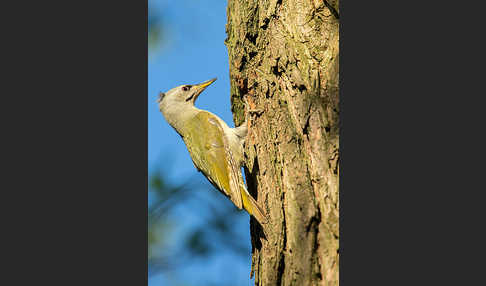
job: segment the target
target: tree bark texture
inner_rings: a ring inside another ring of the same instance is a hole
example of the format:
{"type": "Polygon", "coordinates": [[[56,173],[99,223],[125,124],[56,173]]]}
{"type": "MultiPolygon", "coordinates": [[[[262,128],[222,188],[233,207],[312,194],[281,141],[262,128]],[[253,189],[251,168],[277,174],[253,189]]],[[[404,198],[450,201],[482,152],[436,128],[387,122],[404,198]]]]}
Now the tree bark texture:
{"type": "Polygon", "coordinates": [[[245,144],[246,176],[249,190],[269,215],[266,239],[255,221],[251,219],[252,246],[252,274],[257,285],[338,285],[339,261],[339,38],[339,1],[307,0],[228,0],[227,21],[226,31],[228,36],[225,42],[229,53],[232,110],[236,127],[244,122],[245,114],[245,97],[251,110],[248,115],[249,133],[245,144]]]}

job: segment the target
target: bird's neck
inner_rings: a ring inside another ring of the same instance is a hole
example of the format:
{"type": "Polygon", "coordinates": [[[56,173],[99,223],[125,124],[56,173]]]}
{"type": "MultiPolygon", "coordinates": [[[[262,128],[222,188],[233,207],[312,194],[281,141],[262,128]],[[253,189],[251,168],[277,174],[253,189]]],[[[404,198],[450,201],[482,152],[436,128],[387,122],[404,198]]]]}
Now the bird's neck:
{"type": "Polygon", "coordinates": [[[163,108],[162,112],[167,121],[180,135],[184,137],[184,133],[185,127],[188,121],[198,114],[201,110],[193,106],[182,106],[184,107],[171,106],[171,108],[163,108]]]}

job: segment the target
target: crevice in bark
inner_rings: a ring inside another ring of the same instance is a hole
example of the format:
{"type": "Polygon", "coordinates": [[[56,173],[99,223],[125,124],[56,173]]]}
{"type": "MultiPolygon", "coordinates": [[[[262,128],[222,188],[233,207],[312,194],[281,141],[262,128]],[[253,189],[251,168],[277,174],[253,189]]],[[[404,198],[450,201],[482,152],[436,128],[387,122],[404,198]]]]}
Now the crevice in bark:
{"type": "Polygon", "coordinates": [[[337,175],[338,173],[339,159],[341,158],[338,157],[336,161],[336,166],[333,170],[333,174],[337,175]]]}
{"type": "Polygon", "coordinates": [[[253,34],[248,33],[247,32],[246,37],[253,45],[256,45],[256,40],[258,36],[258,34],[257,33],[253,35],[253,34]]]}
{"type": "Polygon", "coordinates": [[[239,67],[239,71],[240,71],[244,70],[247,62],[247,59],[245,55],[244,55],[241,60],[240,66],[239,67]]]}
{"type": "MultiPolygon", "coordinates": [[[[317,215],[313,217],[312,216],[311,224],[313,220],[314,221],[313,223],[315,228],[314,233],[314,237],[313,252],[316,254],[319,248],[319,240],[318,236],[319,229],[319,225],[321,222],[321,213],[320,208],[317,207],[317,215]]],[[[321,281],[322,281],[322,276],[321,272],[322,272],[320,259],[318,256],[314,256],[315,262],[312,264],[316,265],[314,267],[314,273],[317,279],[321,281]]],[[[309,229],[307,232],[309,232],[310,228],[309,229]]]]}
{"type": "Polygon", "coordinates": [[[259,170],[259,164],[258,157],[255,156],[251,172],[248,172],[248,171],[247,167],[245,167],[248,184],[252,186],[250,191],[249,189],[250,194],[256,199],[258,198],[257,186],[257,182],[253,179],[256,178],[256,174],[258,174],[259,170]]]}
{"type": "MultiPolygon", "coordinates": [[[[311,230],[316,231],[318,228],[318,226],[321,221],[321,213],[319,208],[315,208],[317,209],[317,214],[311,217],[311,218],[307,226],[306,227],[306,231],[308,234],[311,230]]],[[[317,237],[313,245],[317,245],[318,244],[317,239],[317,237]]],[[[316,248],[317,250],[317,247],[316,248]]]]}
{"type": "Polygon", "coordinates": [[[330,11],[336,19],[339,19],[339,14],[336,10],[332,5],[327,2],[329,1],[324,0],[324,3],[325,5],[330,11]]]}
{"type": "Polygon", "coordinates": [[[308,141],[309,137],[308,138],[309,134],[310,120],[311,116],[309,114],[306,121],[306,122],[302,131],[303,133],[303,135],[305,135],[308,141]]]}
{"type": "Polygon", "coordinates": [[[240,78],[238,81],[238,85],[239,93],[243,96],[247,94],[248,92],[248,82],[247,78],[240,78]]]}
{"type": "Polygon", "coordinates": [[[277,271],[277,281],[276,285],[282,285],[282,277],[284,276],[285,260],[285,256],[283,255],[281,255],[279,262],[278,268],[277,271]]]}
{"type": "Polygon", "coordinates": [[[270,21],[270,20],[269,18],[265,18],[263,21],[263,25],[261,27],[262,30],[266,30],[270,21]]]}
{"type": "MultiPolygon", "coordinates": [[[[272,67],[272,73],[278,77],[280,77],[282,75],[282,71],[279,71],[278,68],[278,64],[272,67]]],[[[272,82],[273,85],[276,85],[274,84],[276,83],[272,82]]]]}

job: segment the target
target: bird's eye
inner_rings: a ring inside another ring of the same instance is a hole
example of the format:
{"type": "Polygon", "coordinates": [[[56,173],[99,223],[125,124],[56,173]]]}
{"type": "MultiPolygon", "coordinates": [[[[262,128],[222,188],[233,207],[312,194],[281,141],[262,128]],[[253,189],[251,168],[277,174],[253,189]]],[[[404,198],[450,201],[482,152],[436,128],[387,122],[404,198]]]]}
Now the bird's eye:
{"type": "Polygon", "coordinates": [[[190,88],[190,86],[183,86],[182,89],[184,91],[188,91],[190,88]]]}

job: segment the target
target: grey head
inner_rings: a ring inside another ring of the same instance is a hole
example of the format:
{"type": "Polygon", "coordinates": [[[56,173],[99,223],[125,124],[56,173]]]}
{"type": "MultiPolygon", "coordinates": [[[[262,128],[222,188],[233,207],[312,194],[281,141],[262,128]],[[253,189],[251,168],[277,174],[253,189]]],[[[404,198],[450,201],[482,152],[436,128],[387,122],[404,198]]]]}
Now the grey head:
{"type": "Polygon", "coordinates": [[[189,113],[196,111],[194,104],[199,95],[211,84],[217,79],[215,78],[212,79],[199,84],[189,85],[180,85],[166,92],[160,92],[157,100],[160,110],[168,122],[168,123],[179,131],[180,123],[191,114],[189,113]]]}
{"type": "Polygon", "coordinates": [[[217,78],[212,79],[199,84],[189,85],[183,85],[173,88],[165,93],[160,91],[157,101],[161,110],[164,107],[169,107],[173,105],[190,105],[194,106],[195,102],[198,97],[206,88],[208,86],[214,82],[217,78]]]}

